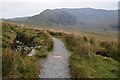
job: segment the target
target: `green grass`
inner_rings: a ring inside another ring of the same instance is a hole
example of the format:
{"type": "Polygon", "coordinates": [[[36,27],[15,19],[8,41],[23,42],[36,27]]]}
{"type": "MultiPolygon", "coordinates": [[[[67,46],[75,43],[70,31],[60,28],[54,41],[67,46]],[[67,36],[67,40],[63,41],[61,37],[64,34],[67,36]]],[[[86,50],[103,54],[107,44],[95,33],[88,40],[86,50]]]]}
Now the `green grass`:
{"type": "Polygon", "coordinates": [[[98,40],[93,37],[82,36],[79,34],[69,33],[61,32],[57,32],[49,30],[48,32],[52,35],[59,38],[62,38],[63,42],[64,42],[67,49],[69,50],[70,54],[69,61],[70,73],[72,78],[116,78],[120,77],[118,74],[120,73],[119,68],[118,70],[119,66],[118,63],[119,65],[118,58],[119,58],[118,54],[120,54],[118,48],[116,44],[118,43],[113,41],[112,42],[110,41],[105,41],[104,43],[102,39],[98,39],[98,40]],[[104,57],[100,55],[95,55],[96,51],[101,49],[104,48],[104,50],[108,52],[109,53],[107,53],[110,57],[106,59],[104,59],[104,57]],[[102,47],[101,45],[102,43],[102,47]]]}
{"type": "Polygon", "coordinates": [[[44,30],[30,28],[24,27],[26,26],[22,27],[16,24],[14,24],[7,22],[3,22],[2,25],[2,36],[3,34],[2,41],[2,68],[3,66],[2,73],[2,77],[5,78],[38,78],[40,73],[41,65],[37,62],[42,58],[43,58],[47,57],[48,53],[52,50],[53,46],[53,42],[51,37],[49,33],[44,30]],[[26,55],[21,51],[22,52],[16,52],[11,49],[11,47],[15,38],[16,38],[16,32],[19,32],[24,34],[30,38],[35,36],[35,42],[36,42],[35,46],[41,46],[34,49],[36,50],[36,54],[30,57],[26,55]]]}
{"type": "Polygon", "coordinates": [[[95,56],[90,59],[82,58],[77,58],[73,55],[71,55],[70,60],[70,64],[71,74],[73,78],[116,78],[120,77],[118,74],[118,62],[110,58],[109,58],[105,60],[104,57],[100,56],[95,56]]]}
{"type": "Polygon", "coordinates": [[[118,43],[114,41],[107,41],[109,40],[103,41],[103,38],[97,39],[96,39],[92,36],[86,35],[84,36],[80,34],[67,33],[63,31],[41,30],[31,28],[16,26],[16,24],[4,23],[3,25],[3,29],[2,31],[3,35],[2,39],[3,43],[2,47],[3,51],[3,77],[12,77],[21,78],[19,77],[25,78],[29,77],[33,78],[34,77],[38,77],[38,75],[40,71],[40,65],[37,65],[37,63],[38,59],[47,57],[49,51],[50,52],[52,50],[53,46],[53,42],[51,38],[50,34],[55,37],[61,38],[64,42],[67,49],[69,50],[70,54],[69,61],[70,73],[72,78],[116,78],[120,77],[118,74],[119,73],[120,73],[118,68],[119,61],[118,63],[119,59],[118,53],[119,55],[120,53],[117,46],[118,43]],[[36,46],[40,46],[40,48],[36,48],[36,55],[29,57],[25,56],[25,57],[19,55],[22,53],[13,53],[15,52],[11,50],[11,46],[16,36],[16,32],[21,32],[30,37],[35,36],[36,46]],[[103,56],[95,54],[97,50],[101,50],[103,49],[108,52],[108,54],[110,57],[105,60],[103,56]],[[11,30],[11,26],[14,30],[15,31],[11,30]]]}

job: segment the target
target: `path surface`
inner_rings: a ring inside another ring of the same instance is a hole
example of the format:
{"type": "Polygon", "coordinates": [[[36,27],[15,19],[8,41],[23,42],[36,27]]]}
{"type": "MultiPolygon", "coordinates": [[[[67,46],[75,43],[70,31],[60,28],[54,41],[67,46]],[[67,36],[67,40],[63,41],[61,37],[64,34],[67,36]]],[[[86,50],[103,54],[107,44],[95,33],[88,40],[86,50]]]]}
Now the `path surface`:
{"type": "Polygon", "coordinates": [[[53,38],[54,44],[54,48],[52,52],[50,53],[49,54],[49,55],[46,59],[42,61],[42,68],[43,66],[40,77],[43,78],[70,78],[69,71],[69,67],[67,66],[69,66],[68,62],[69,54],[68,56],[68,51],[66,50],[62,41],[56,38],[53,38]]]}

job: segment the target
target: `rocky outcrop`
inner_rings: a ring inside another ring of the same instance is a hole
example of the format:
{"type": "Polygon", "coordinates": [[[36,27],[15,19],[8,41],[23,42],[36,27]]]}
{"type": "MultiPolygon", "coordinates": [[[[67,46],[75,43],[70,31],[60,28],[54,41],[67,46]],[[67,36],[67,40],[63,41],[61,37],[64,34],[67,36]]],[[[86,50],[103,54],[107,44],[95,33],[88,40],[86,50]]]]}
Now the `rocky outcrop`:
{"type": "MultiPolygon", "coordinates": [[[[31,53],[35,47],[35,36],[31,37],[25,34],[21,33],[18,33],[18,31],[15,39],[11,47],[14,51],[21,52],[27,54],[31,53]]],[[[35,52],[35,51],[34,50],[34,52],[35,52]]],[[[33,53],[32,52],[32,54],[33,54],[33,53]]]]}

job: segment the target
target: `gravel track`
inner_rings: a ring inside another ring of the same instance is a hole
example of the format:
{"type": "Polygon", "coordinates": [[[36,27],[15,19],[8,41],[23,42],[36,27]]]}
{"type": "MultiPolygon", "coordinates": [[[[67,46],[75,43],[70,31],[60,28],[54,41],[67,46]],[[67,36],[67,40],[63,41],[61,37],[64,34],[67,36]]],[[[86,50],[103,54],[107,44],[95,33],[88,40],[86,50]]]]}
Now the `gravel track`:
{"type": "Polygon", "coordinates": [[[50,53],[49,54],[47,58],[43,60],[42,61],[42,68],[40,76],[40,78],[70,78],[69,69],[69,61],[68,63],[69,54],[67,50],[65,48],[63,43],[60,39],[54,38],[52,38],[54,42],[54,48],[52,52],[50,53]]]}

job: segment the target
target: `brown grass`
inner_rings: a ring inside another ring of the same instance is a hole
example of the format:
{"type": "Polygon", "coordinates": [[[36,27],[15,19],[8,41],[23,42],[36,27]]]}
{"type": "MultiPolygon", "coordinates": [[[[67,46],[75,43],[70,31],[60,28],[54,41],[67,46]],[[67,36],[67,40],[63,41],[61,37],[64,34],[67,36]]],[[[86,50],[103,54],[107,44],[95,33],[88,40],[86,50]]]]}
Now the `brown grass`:
{"type": "Polygon", "coordinates": [[[71,77],[74,78],[108,78],[119,77],[118,74],[119,73],[118,68],[118,62],[116,61],[120,61],[117,59],[119,58],[118,53],[120,53],[118,49],[117,43],[112,37],[108,36],[107,38],[102,38],[97,35],[96,34],[92,36],[90,33],[90,35],[86,34],[79,34],[78,32],[74,33],[61,31],[48,30],[48,31],[52,36],[62,38],[65,43],[67,49],[70,51],[71,55],[69,59],[71,73],[71,77]],[[97,50],[101,50],[104,49],[111,58],[105,60],[103,56],[97,56],[96,53],[97,50]],[[112,39],[113,40],[109,40],[109,37],[112,39]],[[97,36],[100,38],[96,39],[97,36]],[[104,72],[103,75],[100,73],[104,72]],[[113,71],[115,72],[110,72],[113,71]],[[102,43],[102,47],[101,45],[102,43]]]}
{"type": "Polygon", "coordinates": [[[41,29],[37,29],[31,28],[25,26],[21,26],[17,24],[13,23],[5,22],[2,23],[2,29],[3,27],[2,31],[3,35],[2,40],[2,51],[3,49],[2,53],[3,59],[2,57],[3,68],[2,73],[3,73],[2,77],[5,78],[38,78],[40,73],[40,64],[37,63],[40,58],[44,58],[47,57],[49,51],[50,52],[52,50],[53,46],[53,42],[50,34],[46,31],[41,29]],[[31,37],[35,36],[35,42],[36,42],[35,46],[40,46],[40,48],[36,49],[36,54],[34,56],[30,57],[27,56],[27,54],[24,56],[20,54],[25,54],[21,51],[22,52],[16,52],[12,49],[11,48],[13,43],[15,39],[17,34],[15,33],[17,32],[24,33],[27,37],[31,37]]]}

